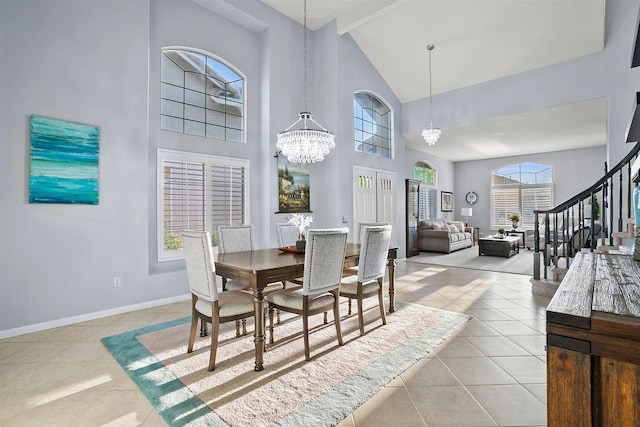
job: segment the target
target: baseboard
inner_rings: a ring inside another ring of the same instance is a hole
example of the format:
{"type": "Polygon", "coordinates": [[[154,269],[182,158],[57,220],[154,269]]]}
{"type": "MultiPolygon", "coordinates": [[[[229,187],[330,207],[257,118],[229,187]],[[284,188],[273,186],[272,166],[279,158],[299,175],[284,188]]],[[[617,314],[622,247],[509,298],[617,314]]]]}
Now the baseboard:
{"type": "Polygon", "coordinates": [[[12,329],[0,330],[0,339],[8,338],[26,334],[78,323],[130,312],[177,302],[188,300],[191,298],[191,294],[185,294],[179,296],[135,304],[102,311],[96,312],[45,322],[29,325],[12,329]]]}

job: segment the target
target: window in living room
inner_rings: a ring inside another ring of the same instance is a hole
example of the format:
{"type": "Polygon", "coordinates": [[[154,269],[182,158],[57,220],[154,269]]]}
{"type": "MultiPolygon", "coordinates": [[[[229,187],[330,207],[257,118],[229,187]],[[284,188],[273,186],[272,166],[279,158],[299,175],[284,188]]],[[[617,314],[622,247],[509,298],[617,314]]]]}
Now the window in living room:
{"type": "Polygon", "coordinates": [[[534,210],[547,210],[553,206],[553,189],[552,168],[548,165],[532,163],[518,163],[505,166],[492,171],[491,182],[491,225],[493,229],[512,226],[508,216],[513,213],[519,213],[521,217],[520,227],[533,229],[535,219],[534,210]]]}
{"type": "Polygon", "coordinates": [[[384,102],[374,95],[368,92],[356,92],[354,95],[354,129],[355,151],[392,159],[393,157],[391,123],[392,125],[391,110],[384,102]]]}
{"type": "Polygon", "coordinates": [[[435,219],[437,214],[437,196],[436,177],[436,170],[432,166],[425,162],[417,162],[413,167],[413,178],[422,182],[419,188],[419,195],[418,199],[421,205],[418,210],[419,214],[418,220],[435,219]]]}
{"type": "Polygon", "coordinates": [[[217,225],[232,224],[244,224],[249,222],[249,161],[245,160],[169,150],[159,149],[157,156],[157,243],[158,261],[178,260],[182,258],[182,245],[180,234],[182,230],[200,231],[205,230],[211,231],[214,242],[216,237],[213,231],[217,225]]]}
{"type": "Polygon", "coordinates": [[[197,50],[188,50],[184,48],[163,48],[161,58],[161,129],[176,132],[239,143],[245,143],[244,121],[245,113],[245,77],[236,69],[219,58],[215,58],[212,54],[197,50]]]}

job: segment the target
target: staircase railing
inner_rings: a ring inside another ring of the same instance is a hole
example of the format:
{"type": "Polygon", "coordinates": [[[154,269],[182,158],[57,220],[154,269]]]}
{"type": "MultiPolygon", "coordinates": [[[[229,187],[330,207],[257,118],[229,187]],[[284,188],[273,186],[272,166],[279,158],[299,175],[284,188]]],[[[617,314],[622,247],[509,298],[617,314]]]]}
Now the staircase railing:
{"type": "Polygon", "coordinates": [[[584,249],[594,251],[598,246],[598,241],[603,245],[614,246],[614,239],[618,239],[620,235],[613,231],[615,227],[618,233],[623,233],[623,227],[632,217],[632,195],[634,189],[632,179],[632,165],[640,150],[640,144],[636,143],[632,150],[611,170],[607,170],[607,163],[605,162],[605,175],[590,187],[551,209],[535,211],[534,245],[534,279],[539,281],[542,269],[543,279],[548,279],[548,269],[562,267],[561,258],[565,261],[565,268],[569,267],[570,261],[576,253],[584,249]],[[601,203],[601,219],[599,218],[595,202],[599,196],[601,203]],[[541,270],[541,258],[544,263],[541,270]],[[613,197],[617,191],[617,197],[613,197]]]}

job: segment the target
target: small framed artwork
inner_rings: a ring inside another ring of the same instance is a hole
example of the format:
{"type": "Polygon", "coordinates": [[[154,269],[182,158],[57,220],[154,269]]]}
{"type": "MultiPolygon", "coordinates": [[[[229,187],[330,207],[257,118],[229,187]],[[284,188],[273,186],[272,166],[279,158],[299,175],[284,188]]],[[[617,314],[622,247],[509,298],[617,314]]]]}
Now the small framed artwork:
{"type": "Polygon", "coordinates": [[[453,210],[453,193],[451,192],[441,191],[441,211],[444,212],[452,212],[453,210]]]}

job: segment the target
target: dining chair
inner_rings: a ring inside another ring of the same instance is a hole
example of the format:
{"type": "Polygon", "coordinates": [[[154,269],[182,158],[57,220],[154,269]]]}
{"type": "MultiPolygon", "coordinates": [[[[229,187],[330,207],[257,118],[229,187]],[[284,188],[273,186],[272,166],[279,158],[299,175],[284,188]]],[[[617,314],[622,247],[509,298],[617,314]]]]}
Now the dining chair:
{"type": "Polygon", "coordinates": [[[344,344],[340,327],[339,298],[339,291],[344,263],[348,233],[348,228],[336,228],[332,229],[308,229],[304,263],[303,283],[301,288],[287,289],[276,291],[265,296],[269,309],[270,343],[274,343],[273,312],[275,308],[302,316],[304,341],[305,359],[310,361],[308,317],[333,309],[335,327],[339,346],[344,344]]]}
{"type": "MultiPolygon", "coordinates": [[[[253,225],[221,225],[217,226],[218,244],[219,253],[227,253],[253,250],[254,246],[254,240],[253,225]]],[[[243,282],[222,277],[222,288],[224,292],[228,289],[235,290],[247,289],[250,284],[243,282]]]]}
{"type": "Polygon", "coordinates": [[[278,240],[278,247],[284,247],[295,246],[296,242],[299,238],[299,234],[298,229],[295,225],[287,223],[276,223],[276,227],[278,240]]]}
{"type": "Polygon", "coordinates": [[[392,225],[385,225],[381,226],[362,226],[359,260],[359,267],[357,276],[351,276],[343,278],[340,288],[340,296],[349,298],[349,316],[351,312],[351,302],[353,298],[357,300],[360,335],[364,335],[363,300],[376,295],[378,296],[379,306],[382,324],[386,325],[386,319],[383,298],[383,282],[387,261],[392,225]]]}
{"type": "MultiPolygon", "coordinates": [[[[250,251],[254,250],[254,238],[253,225],[249,224],[245,225],[221,225],[217,226],[219,253],[227,253],[245,251],[250,251]]],[[[223,291],[229,290],[246,290],[250,288],[249,283],[242,281],[232,280],[222,277],[222,287],[223,291]]],[[[246,323],[243,319],[242,324],[242,333],[246,335],[246,323]]],[[[286,288],[286,281],[279,282],[281,288],[286,288]]],[[[271,292],[273,287],[264,290],[265,293],[271,292]]],[[[277,322],[280,323],[280,314],[278,310],[278,318],[277,322]]]]}
{"type": "MultiPolygon", "coordinates": [[[[356,237],[356,243],[360,243],[362,240],[362,234],[365,227],[372,226],[381,226],[390,225],[390,222],[358,222],[358,234],[354,237],[356,237]]],[[[358,265],[354,267],[349,267],[345,269],[343,273],[343,277],[357,276],[359,268],[358,265]]],[[[348,311],[348,315],[351,315],[351,300],[349,300],[348,311]]]]}
{"type": "Polygon", "coordinates": [[[201,231],[182,231],[182,238],[183,248],[189,285],[192,296],[192,317],[187,352],[191,354],[193,350],[198,319],[203,323],[212,323],[210,355],[208,370],[213,371],[215,366],[220,324],[241,319],[245,319],[254,315],[253,298],[251,294],[240,291],[229,291],[218,293],[215,276],[215,265],[213,261],[210,233],[201,231]]]}

